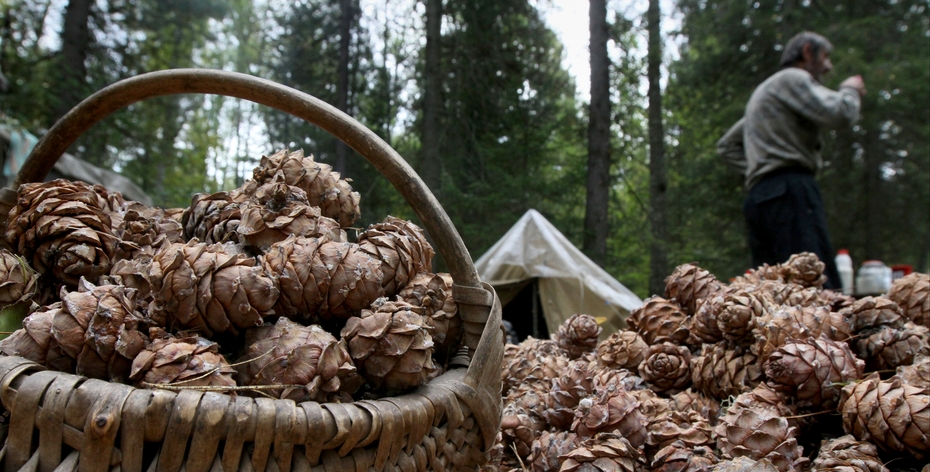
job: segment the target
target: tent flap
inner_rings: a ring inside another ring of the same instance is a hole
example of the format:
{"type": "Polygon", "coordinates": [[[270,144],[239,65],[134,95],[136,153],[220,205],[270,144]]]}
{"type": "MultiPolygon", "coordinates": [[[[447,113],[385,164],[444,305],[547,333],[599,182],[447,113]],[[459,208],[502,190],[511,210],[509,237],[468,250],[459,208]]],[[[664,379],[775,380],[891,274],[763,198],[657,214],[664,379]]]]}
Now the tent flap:
{"type": "Polygon", "coordinates": [[[496,243],[476,261],[475,265],[481,279],[495,287],[517,286],[519,282],[538,278],[541,303],[545,318],[550,331],[574,314],[581,313],[604,318],[602,326],[606,335],[616,331],[625,325],[624,321],[631,311],[643,305],[642,300],[582,253],[557,229],[537,211],[531,209],[496,243]]]}

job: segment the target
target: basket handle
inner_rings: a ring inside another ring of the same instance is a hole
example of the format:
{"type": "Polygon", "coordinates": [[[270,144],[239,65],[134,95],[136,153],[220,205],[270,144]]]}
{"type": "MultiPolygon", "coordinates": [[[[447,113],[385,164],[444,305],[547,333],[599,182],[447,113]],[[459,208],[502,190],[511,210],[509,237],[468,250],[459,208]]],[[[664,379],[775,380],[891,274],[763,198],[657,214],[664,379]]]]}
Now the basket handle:
{"type": "MultiPolygon", "coordinates": [[[[167,95],[194,93],[223,95],[247,100],[285,112],[314,124],[341,140],[364,157],[387,178],[413,209],[433,239],[448,266],[455,284],[483,290],[474,263],[452,221],[423,181],[399,154],[372,131],[345,113],[317,98],[287,86],[264,79],[236,72],[206,69],[174,69],[147,73],[122,80],[100,90],[81,102],[57,122],[39,141],[23,165],[10,189],[4,189],[2,199],[9,204],[11,190],[15,204],[15,190],[21,184],[43,180],[59,158],[75,140],[94,125],[112,113],[144,99],[167,95]]],[[[467,304],[459,306],[464,318],[472,322],[466,322],[466,343],[470,354],[476,349],[490,308],[467,304]]],[[[4,226],[8,211],[0,215],[4,226]]]]}

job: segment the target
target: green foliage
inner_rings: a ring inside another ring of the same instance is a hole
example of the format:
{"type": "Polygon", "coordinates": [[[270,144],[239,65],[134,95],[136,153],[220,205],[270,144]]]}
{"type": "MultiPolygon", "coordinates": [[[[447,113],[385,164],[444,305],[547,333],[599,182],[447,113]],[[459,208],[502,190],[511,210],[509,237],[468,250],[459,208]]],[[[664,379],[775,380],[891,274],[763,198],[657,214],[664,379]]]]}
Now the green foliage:
{"type": "Polygon", "coordinates": [[[583,164],[578,120],[572,80],[561,65],[562,47],[529,2],[519,0],[505,2],[483,0],[446,2],[448,29],[443,35],[442,60],[444,101],[442,155],[443,163],[442,202],[471,251],[477,257],[500,237],[528,208],[535,208],[544,213],[558,215],[563,221],[573,219],[575,212],[564,208],[561,202],[577,201],[579,191],[584,194],[577,171],[583,164]]]}
{"type": "MultiPolygon", "coordinates": [[[[750,264],[742,213],[742,177],[728,170],[715,153],[715,142],[741,115],[752,89],[778,68],[780,49],[791,36],[806,28],[832,39],[835,70],[826,80],[832,88],[848,75],[863,74],[868,90],[859,127],[827,134],[825,154],[828,164],[820,177],[835,248],[848,247],[856,260],[877,258],[930,271],[930,115],[930,16],[926,0],[870,0],[861,2],[677,0],[681,30],[668,35],[682,44],[680,59],[669,64],[665,98],[667,135],[669,264],[696,262],[725,280],[743,272],[750,264]]],[[[438,196],[476,259],[530,207],[542,212],[577,245],[581,246],[585,202],[586,106],[576,101],[574,81],[562,66],[563,48],[530,0],[446,0],[442,33],[442,180],[438,196]]],[[[86,81],[76,86],[83,97],[120,79],[148,71],[177,67],[212,67],[259,75],[335,104],[339,49],[339,0],[266,1],[238,0],[116,0],[92,3],[86,81]]],[[[300,148],[325,163],[334,163],[337,141],[327,133],[303,121],[241,100],[212,96],[182,96],[147,100],[112,115],[90,131],[69,151],[95,164],[120,170],[167,207],[188,206],[192,193],[228,190],[241,185],[261,157],[283,147],[300,148]]],[[[610,237],[605,269],[641,296],[648,296],[650,231],[644,25],[630,14],[612,14],[610,79],[612,102],[610,237]]],[[[348,113],[380,135],[416,168],[421,154],[422,5],[408,1],[367,7],[365,20],[353,23],[350,46],[348,113]]],[[[0,67],[10,80],[10,91],[0,94],[0,112],[39,135],[51,125],[59,81],[56,13],[68,3],[45,0],[0,1],[0,67]]],[[[384,177],[361,156],[350,152],[347,175],[362,198],[362,227],[391,215],[415,220],[415,214],[384,177]]]]}
{"type": "MultiPolygon", "coordinates": [[[[271,38],[275,45],[272,51],[271,79],[295,88],[335,106],[337,75],[339,60],[339,24],[341,13],[338,1],[322,0],[305,0],[277,13],[275,20],[279,33],[271,38]]],[[[394,118],[391,105],[384,104],[372,95],[377,94],[379,98],[396,92],[397,84],[392,84],[383,71],[375,68],[367,31],[356,21],[353,26],[350,47],[348,114],[381,134],[382,139],[390,140],[389,132],[394,118]]],[[[388,213],[398,215],[396,209],[400,197],[378,171],[360,155],[351,151],[345,177],[352,178],[354,189],[361,194],[362,217],[355,225],[363,227],[382,220],[388,213]]],[[[327,132],[297,118],[269,110],[265,119],[274,149],[285,147],[292,149],[301,148],[320,162],[332,165],[335,159],[337,140],[327,132]]]]}

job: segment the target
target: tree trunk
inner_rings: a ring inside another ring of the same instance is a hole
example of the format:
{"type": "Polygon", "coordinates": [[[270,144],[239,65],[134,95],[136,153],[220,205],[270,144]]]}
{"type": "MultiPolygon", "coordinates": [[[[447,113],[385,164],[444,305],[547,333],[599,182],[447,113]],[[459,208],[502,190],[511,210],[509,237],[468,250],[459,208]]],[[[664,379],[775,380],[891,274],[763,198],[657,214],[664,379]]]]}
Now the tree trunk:
{"type": "Polygon", "coordinates": [[[610,110],[609,79],[607,49],[608,31],[605,0],[591,0],[589,8],[591,87],[590,107],[588,133],[588,156],[586,209],[585,213],[583,249],[592,260],[602,267],[606,260],[606,246],[608,231],[609,174],[610,166],[610,110]]]}
{"type": "MultiPolygon", "coordinates": [[[[339,59],[338,72],[336,88],[336,108],[344,112],[348,111],[349,66],[350,60],[350,47],[351,31],[354,20],[355,10],[352,0],[340,0],[341,17],[339,30],[340,34],[339,59]]],[[[341,141],[336,140],[336,158],[332,169],[346,176],[347,166],[348,146],[341,141]]]]}
{"type": "Polygon", "coordinates": [[[426,36],[424,78],[424,88],[422,152],[419,173],[425,184],[438,196],[440,188],[442,166],[440,150],[442,129],[441,124],[441,109],[442,105],[441,90],[441,44],[442,0],[426,0],[426,36]]]}
{"type": "Polygon", "coordinates": [[[58,68],[59,80],[57,84],[56,102],[53,111],[51,125],[55,122],[80,101],[84,98],[82,92],[85,88],[86,77],[87,73],[85,63],[90,44],[90,37],[88,24],[92,0],[70,0],[66,8],[63,27],[61,36],[62,46],[59,57],[58,68]]]}
{"type": "Polygon", "coordinates": [[[662,103],[662,94],[660,82],[662,57],[660,24],[661,14],[658,0],[650,0],[647,14],[648,30],[648,68],[647,72],[649,85],[648,93],[649,105],[649,144],[650,159],[649,163],[650,177],[650,220],[651,228],[649,289],[651,294],[664,294],[665,283],[664,278],[669,274],[666,247],[667,238],[666,201],[667,180],[666,176],[662,103]]]}

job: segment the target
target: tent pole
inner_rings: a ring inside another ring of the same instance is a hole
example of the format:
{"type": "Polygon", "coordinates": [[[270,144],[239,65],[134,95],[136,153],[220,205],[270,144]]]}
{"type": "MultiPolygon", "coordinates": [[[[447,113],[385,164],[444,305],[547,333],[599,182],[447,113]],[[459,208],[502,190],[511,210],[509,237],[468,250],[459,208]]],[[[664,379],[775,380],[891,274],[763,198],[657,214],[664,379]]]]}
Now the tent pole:
{"type": "Polygon", "coordinates": [[[542,339],[539,333],[538,312],[538,304],[537,300],[538,296],[538,278],[535,278],[532,284],[532,324],[533,334],[534,338],[538,339],[542,339]]]}

